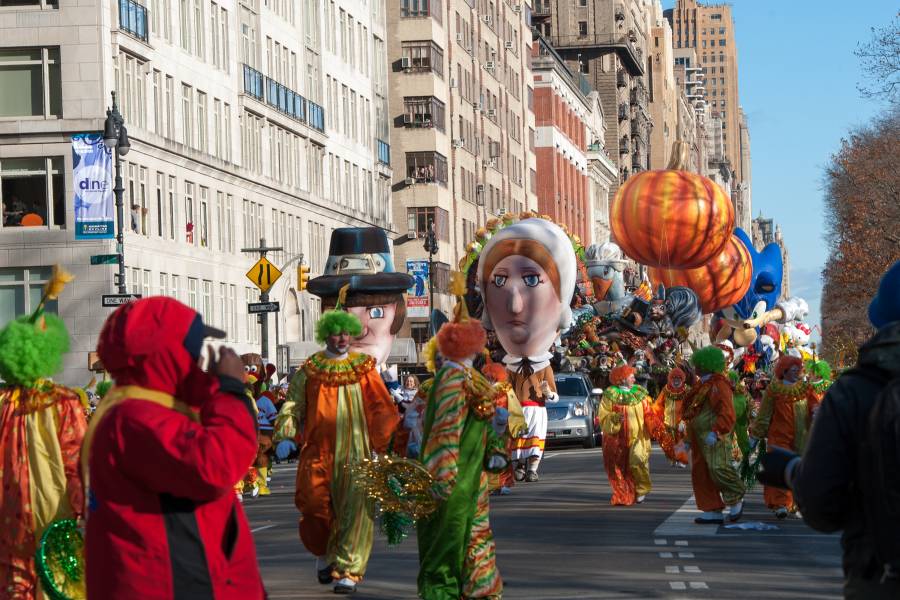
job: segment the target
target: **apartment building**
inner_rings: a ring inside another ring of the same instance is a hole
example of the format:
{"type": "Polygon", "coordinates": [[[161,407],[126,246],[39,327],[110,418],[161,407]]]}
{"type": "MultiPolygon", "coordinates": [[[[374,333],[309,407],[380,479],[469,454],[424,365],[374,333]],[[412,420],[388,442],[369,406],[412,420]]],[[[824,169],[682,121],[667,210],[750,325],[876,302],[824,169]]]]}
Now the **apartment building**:
{"type": "MultiPolygon", "coordinates": [[[[447,294],[450,270],[455,268],[466,246],[490,218],[537,208],[533,80],[530,65],[532,39],[527,19],[527,6],[510,0],[398,0],[387,3],[389,86],[388,118],[392,122],[391,147],[393,220],[401,234],[395,238],[395,260],[398,270],[432,259],[433,307],[449,314],[455,300],[447,294]],[[422,243],[432,226],[438,249],[430,255],[422,243]]],[[[420,345],[428,339],[428,309],[419,305],[411,311],[400,336],[408,334],[420,345]]]]}
{"type": "Polygon", "coordinates": [[[671,26],[663,16],[660,2],[656,0],[652,6],[649,50],[650,54],[649,81],[649,109],[653,126],[650,135],[650,169],[664,169],[668,163],[674,143],[677,139],[678,128],[679,90],[675,77],[671,26]]]}
{"type": "Polygon", "coordinates": [[[676,138],[688,143],[690,148],[687,168],[691,171],[704,174],[707,172],[707,163],[706,124],[708,117],[708,109],[705,97],[704,76],[701,68],[697,66],[695,51],[690,48],[674,49],[674,66],[673,70],[677,88],[678,124],[676,138]]]}
{"type": "Polygon", "coordinates": [[[746,230],[751,235],[751,239],[756,250],[760,251],[767,245],[771,243],[775,243],[780,247],[783,263],[783,271],[781,287],[781,293],[782,297],[786,298],[790,297],[790,268],[789,255],[785,241],[779,224],[775,223],[774,219],[764,217],[761,213],[755,218],[752,221],[750,230],[746,230]]]}
{"type": "Polygon", "coordinates": [[[607,241],[609,232],[608,199],[610,187],[617,178],[615,166],[603,147],[606,126],[603,117],[603,110],[598,92],[592,90],[584,74],[571,71],[560,56],[543,37],[537,37],[532,48],[532,67],[534,74],[534,103],[535,107],[538,211],[569,227],[569,231],[578,235],[585,245],[607,241]]]}
{"type": "MultiPolygon", "coordinates": [[[[248,314],[247,303],[258,299],[258,291],[244,275],[258,256],[240,252],[263,240],[284,250],[268,254],[274,265],[288,267],[302,254],[315,275],[323,268],[331,230],[340,226],[391,226],[389,135],[385,114],[387,77],[384,3],[322,0],[299,3],[277,0],[126,0],[117,3],[25,0],[0,7],[0,28],[4,49],[0,64],[0,205],[0,327],[17,313],[32,311],[53,264],[60,263],[78,277],[49,309],[62,315],[72,335],[72,350],[65,358],[62,382],[81,385],[89,379],[88,362],[109,309],[101,307],[100,295],[115,292],[114,265],[91,265],[91,256],[116,253],[114,239],[75,240],[72,135],[103,130],[111,92],[116,92],[132,148],[122,159],[125,211],[124,252],[128,293],[171,295],[199,310],[206,320],[228,331],[228,342],[242,351],[260,351],[258,316],[248,314]]],[[[315,298],[295,292],[291,267],[269,293],[283,307],[273,320],[268,353],[274,360],[277,343],[310,339],[318,308],[315,298]]]]}

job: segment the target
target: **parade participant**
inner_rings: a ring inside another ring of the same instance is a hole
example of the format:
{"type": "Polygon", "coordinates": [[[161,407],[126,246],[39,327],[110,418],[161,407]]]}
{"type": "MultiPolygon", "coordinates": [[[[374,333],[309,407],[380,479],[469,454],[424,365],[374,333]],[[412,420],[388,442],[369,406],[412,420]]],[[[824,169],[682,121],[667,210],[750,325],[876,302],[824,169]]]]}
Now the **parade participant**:
{"type": "Polygon", "coordinates": [[[699,524],[721,524],[724,520],[722,510],[726,508],[729,522],[737,521],[743,515],[743,499],[745,488],[732,462],[732,435],[735,424],[735,415],[731,387],[725,375],[726,357],[721,348],[710,346],[696,351],[691,357],[691,363],[700,376],[700,382],[684,402],[682,416],[686,423],[691,453],[691,479],[697,507],[703,513],[694,520],[699,524]]]}
{"type": "MultiPolygon", "coordinates": [[[[513,450],[514,441],[519,435],[527,430],[527,426],[521,406],[508,380],[508,373],[503,365],[492,361],[488,355],[488,359],[481,371],[484,376],[496,391],[494,395],[495,415],[493,421],[494,432],[504,443],[509,453],[513,450]]],[[[489,478],[491,491],[501,495],[506,495],[510,493],[515,481],[512,464],[510,455],[510,465],[502,473],[492,474],[489,478]]]]}
{"type": "Polygon", "coordinates": [[[273,393],[268,391],[262,393],[256,401],[258,426],[258,450],[255,464],[258,474],[257,482],[260,495],[270,495],[271,491],[268,486],[271,464],[270,454],[273,447],[274,422],[278,412],[272,399],[273,393]]]}
{"type": "Polygon", "coordinates": [[[262,599],[265,594],[259,572],[253,538],[240,503],[231,491],[234,483],[241,478],[257,452],[256,415],[242,380],[245,371],[237,354],[223,346],[217,356],[210,346],[208,374],[198,367],[204,337],[225,337],[225,332],[205,326],[199,313],[170,297],[152,297],[131,302],[114,310],[102,328],[98,344],[99,357],[116,382],[93,416],[82,450],[82,465],[90,478],[86,540],[86,579],[89,598],[134,598],[161,600],[181,598],[262,599]]]}
{"type": "Polygon", "coordinates": [[[392,399],[376,369],[374,357],[350,351],[352,338],[362,333],[362,325],[356,315],[340,310],[324,312],[316,326],[316,339],[327,348],[312,355],[291,381],[288,397],[276,421],[276,438],[289,440],[302,430],[304,443],[298,460],[295,503],[301,514],[299,530],[302,543],[317,559],[317,579],[323,585],[335,582],[334,593],[345,594],[354,592],[365,572],[373,541],[373,519],[367,508],[366,495],[352,485],[351,466],[375,452],[385,452],[399,420],[399,415],[392,399]]]}
{"type": "Polygon", "coordinates": [[[387,365],[394,338],[404,323],[406,316],[406,304],[403,293],[416,282],[410,274],[395,272],[391,250],[387,236],[383,229],[376,227],[338,228],[332,232],[328,256],[322,275],[309,281],[308,291],[322,299],[322,309],[327,310],[335,306],[339,291],[346,285],[350,286],[343,306],[345,310],[357,316],[362,324],[362,332],[352,340],[350,351],[370,355],[375,359],[376,368],[395,400],[401,401],[400,384],[396,365],[387,365]]]}
{"type": "Polygon", "coordinates": [[[828,362],[824,360],[810,360],[806,366],[806,372],[808,373],[809,383],[813,389],[816,399],[817,406],[821,402],[832,383],[832,369],[828,362]]]}
{"type": "Polygon", "coordinates": [[[613,492],[611,505],[630,505],[643,502],[652,487],[649,469],[651,438],[655,437],[662,440],[667,454],[671,454],[671,439],[665,431],[663,423],[654,412],[651,399],[644,388],[635,384],[635,369],[627,365],[620,365],[612,370],[610,377],[611,386],[605,390],[600,406],[599,417],[601,429],[604,466],[613,492]]]}
{"type": "Polygon", "coordinates": [[[732,387],[735,416],[733,457],[738,461],[742,460],[750,451],[749,427],[751,410],[749,393],[745,385],[736,371],[729,369],[728,374],[729,381],[732,387]]]}
{"type": "MultiPolygon", "coordinates": [[[[791,450],[799,454],[803,452],[811,423],[812,413],[818,403],[818,398],[813,387],[802,380],[803,364],[801,358],[785,355],[778,360],[775,366],[775,378],[766,389],[759,412],[751,428],[750,446],[755,447],[759,439],[766,438],[769,445],[791,450]]],[[[772,510],[778,519],[783,519],[796,510],[791,493],[786,490],[770,486],[764,486],[764,497],[767,507],[772,510]]]]}
{"type": "MultiPolygon", "coordinates": [[[[663,421],[667,431],[677,445],[684,437],[684,429],[682,424],[682,404],[684,399],[690,391],[690,386],[686,384],[687,376],[680,367],[676,367],[667,374],[667,383],[660,392],[657,397],[654,407],[655,412],[663,421]]],[[[687,468],[687,455],[682,452],[677,454],[672,464],[682,468],[687,468]]]]}
{"type": "Polygon", "coordinates": [[[504,227],[493,234],[482,250],[478,261],[477,282],[484,300],[483,323],[487,329],[493,329],[507,354],[503,360],[510,374],[510,382],[521,405],[528,425],[528,433],[517,439],[512,458],[517,461],[516,480],[537,481],[539,463],[543,454],[547,428],[547,412],[544,404],[558,401],[553,370],[550,365],[551,347],[561,331],[568,328],[572,321],[570,302],[575,289],[576,259],[571,241],[561,228],[547,219],[529,218],[504,227]]]}
{"type": "Polygon", "coordinates": [[[393,452],[400,456],[407,457],[408,447],[413,431],[419,427],[420,423],[419,414],[416,399],[418,395],[419,381],[415,375],[409,374],[404,377],[404,382],[399,395],[394,397],[398,400],[398,409],[400,413],[400,424],[395,433],[393,444],[393,452]]]}
{"type": "Polygon", "coordinates": [[[56,299],[71,276],[57,268],[44,293],[44,298],[32,315],[18,317],[0,330],[0,377],[5,382],[0,388],[0,518],[5,532],[0,537],[0,587],[6,599],[30,600],[44,597],[36,570],[35,554],[43,533],[55,519],[81,518],[84,506],[84,491],[78,460],[82,439],[87,428],[85,408],[75,390],[53,383],[49,378],[61,370],[63,355],[69,350],[69,335],[62,320],[55,315],[44,313],[45,301],[56,299]]]}
{"type": "MultiPolygon", "coordinates": [[[[491,427],[494,410],[493,397],[496,391],[472,365],[472,359],[485,348],[486,337],[482,324],[468,317],[464,302],[459,301],[453,322],[444,324],[438,333],[438,347],[444,363],[437,373],[426,404],[422,456],[421,460],[434,479],[432,492],[438,501],[438,511],[418,522],[417,530],[420,564],[418,579],[418,595],[425,600],[500,599],[502,592],[502,581],[496,568],[494,540],[489,521],[489,495],[486,468],[499,471],[508,465],[508,460],[491,427]]],[[[460,283],[461,290],[454,290],[460,297],[466,292],[463,279],[460,283]]]]}

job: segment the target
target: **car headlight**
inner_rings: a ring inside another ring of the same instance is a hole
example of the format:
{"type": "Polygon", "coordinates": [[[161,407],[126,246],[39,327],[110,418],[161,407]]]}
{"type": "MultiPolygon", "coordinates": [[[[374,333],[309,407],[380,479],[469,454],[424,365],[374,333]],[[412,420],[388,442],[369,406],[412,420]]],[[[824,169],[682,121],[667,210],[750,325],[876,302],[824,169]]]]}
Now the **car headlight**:
{"type": "Polygon", "coordinates": [[[580,402],[573,403],[573,414],[576,416],[585,416],[585,408],[584,404],[580,402]]]}

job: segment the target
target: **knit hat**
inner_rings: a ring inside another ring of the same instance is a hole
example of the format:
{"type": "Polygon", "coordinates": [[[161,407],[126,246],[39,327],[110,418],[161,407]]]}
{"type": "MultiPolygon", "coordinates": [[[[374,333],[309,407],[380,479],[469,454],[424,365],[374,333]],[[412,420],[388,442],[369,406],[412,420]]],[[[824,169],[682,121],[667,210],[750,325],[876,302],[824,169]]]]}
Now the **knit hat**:
{"type": "Polygon", "coordinates": [[[881,280],[878,291],[869,306],[868,313],[870,321],[875,328],[880,329],[893,321],[900,321],[900,261],[898,259],[884,275],[881,280]]]}
{"type": "MultiPolygon", "coordinates": [[[[575,253],[570,239],[560,227],[547,219],[537,218],[528,218],[505,227],[491,237],[480,254],[477,275],[477,282],[484,298],[486,286],[486,279],[499,261],[511,254],[522,254],[535,261],[549,274],[556,273],[557,277],[550,277],[557,292],[562,305],[559,327],[563,331],[570,326],[573,320],[570,304],[575,288],[577,267],[575,253]]],[[[493,329],[486,309],[481,319],[487,329],[493,329]]]]}

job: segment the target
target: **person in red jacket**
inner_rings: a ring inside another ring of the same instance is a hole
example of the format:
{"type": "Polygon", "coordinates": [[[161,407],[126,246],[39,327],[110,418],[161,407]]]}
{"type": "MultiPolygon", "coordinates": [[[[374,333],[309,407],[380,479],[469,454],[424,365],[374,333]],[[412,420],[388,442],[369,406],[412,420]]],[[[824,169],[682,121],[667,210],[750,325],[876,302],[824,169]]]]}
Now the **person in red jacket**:
{"type": "Polygon", "coordinates": [[[198,367],[204,337],[224,337],[224,333],[205,326],[199,313],[171,298],[152,297],[124,305],[110,315],[101,332],[97,353],[116,382],[92,418],[82,451],[83,465],[89,466],[86,541],[86,576],[88,599],[137,598],[144,600],[217,599],[253,600],[265,598],[253,541],[244,512],[232,490],[257,453],[256,417],[242,382],[244,369],[239,357],[229,348],[221,348],[217,362],[211,347],[208,374],[198,367]]]}

